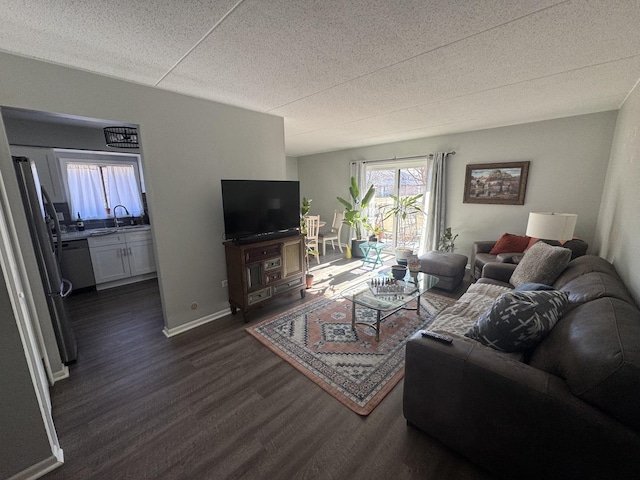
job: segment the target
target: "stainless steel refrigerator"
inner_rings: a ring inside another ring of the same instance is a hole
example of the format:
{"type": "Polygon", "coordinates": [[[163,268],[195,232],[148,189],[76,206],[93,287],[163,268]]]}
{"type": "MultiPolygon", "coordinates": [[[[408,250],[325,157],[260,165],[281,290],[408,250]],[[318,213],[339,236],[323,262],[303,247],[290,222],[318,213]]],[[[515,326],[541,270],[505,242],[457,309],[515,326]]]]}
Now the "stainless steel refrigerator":
{"type": "Polygon", "coordinates": [[[12,157],[14,163],[37,261],[46,297],[56,339],[62,362],[67,365],[77,360],[77,346],[75,337],[67,315],[65,304],[65,298],[72,292],[72,284],[67,280],[63,279],[60,271],[61,239],[59,233],[55,241],[51,230],[55,228],[56,233],[60,231],[57,213],[45,189],[40,186],[35,167],[27,157],[12,157]]]}

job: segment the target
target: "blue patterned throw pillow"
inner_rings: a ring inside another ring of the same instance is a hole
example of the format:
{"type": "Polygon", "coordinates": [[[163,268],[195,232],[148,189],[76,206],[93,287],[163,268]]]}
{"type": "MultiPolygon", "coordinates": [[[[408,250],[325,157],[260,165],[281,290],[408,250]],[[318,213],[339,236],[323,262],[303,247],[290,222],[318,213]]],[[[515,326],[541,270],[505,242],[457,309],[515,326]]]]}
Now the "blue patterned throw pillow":
{"type": "Polygon", "coordinates": [[[554,287],[544,284],[529,282],[528,283],[524,283],[513,289],[513,291],[530,291],[551,290],[555,290],[554,287]]]}
{"type": "Polygon", "coordinates": [[[500,295],[489,310],[480,316],[476,323],[464,335],[495,349],[507,352],[516,352],[523,351],[534,346],[544,338],[558,321],[568,304],[568,298],[566,293],[554,290],[550,291],[511,291],[500,295]]]}

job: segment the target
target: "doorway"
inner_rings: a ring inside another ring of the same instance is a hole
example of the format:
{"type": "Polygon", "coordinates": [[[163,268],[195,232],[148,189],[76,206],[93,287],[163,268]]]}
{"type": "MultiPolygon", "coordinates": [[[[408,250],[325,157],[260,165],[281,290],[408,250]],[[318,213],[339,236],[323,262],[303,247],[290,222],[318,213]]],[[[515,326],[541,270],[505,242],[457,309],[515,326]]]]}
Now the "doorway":
{"type": "Polygon", "coordinates": [[[404,197],[422,194],[421,202],[422,206],[427,199],[428,171],[426,159],[407,163],[367,163],[366,168],[367,185],[375,185],[375,199],[368,207],[368,217],[372,225],[384,229],[380,235],[382,241],[395,247],[402,246],[418,252],[424,233],[424,215],[410,215],[399,223],[395,217],[387,215],[388,209],[392,207],[394,203],[393,197],[404,197]]]}
{"type": "MultiPolygon", "coordinates": [[[[114,161],[127,162],[135,168],[135,181],[139,186],[142,198],[143,210],[136,211],[127,224],[148,218],[143,169],[143,154],[141,149],[108,148],[103,128],[119,123],[117,122],[6,107],[0,109],[11,153],[29,157],[33,153],[41,182],[52,194],[52,201],[64,226],[59,232],[66,233],[77,227],[73,203],[70,197],[66,170],[61,161],[62,156],[72,160],[79,156],[88,162],[97,163],[96,154],[102,161],[105,157],[114,161]],[[31,154],[24,154],[20,152],[31,149],[31,154]]],[[[44,301],[37,292],[34,297],[35,308],[41,310],[34,316],[40,323],[35,330],[50,384],[68,376],[69,369],[61,363],[55,338],[51,331],[49,319],[39,304],[44,301]]],[[[29,240],[29,230],[24,219],[24,211],[16,206],[13,215],[22,238],[29,240]]],[[[151,243],[143,245],[143,232],[137,231],[137,243],[126,248],[127,257],[146,248],[145,252],[154,252],[151,243]]],[[[103,204],[104,218],[91,219],[94,228],[110,227],[115,220],[103,204]]],[[[26,260],[29,281],[34,284],[39,273],[37,267],[26,260]]],[[[142,272],[148,278],[155,277],[155,262],[153,262],[153,273],[142,272]]],[[[134,266],[141,272],[139,261],[134,266]]],[[[121,207],[118,211],[119,216],[124,213],[121,207]]],[[[15,200],[19,202],[21,196],[17,195],[15,200]]],[[[83,295],[81,290],[73,295],[83,295]]],[[[149,225],[148,237],[152,238],[149,225]]],[[[92,279],[94,272],[90,271],[92,279]]],[[[88,289],[93,289],[90,283],[88,289]]]]}

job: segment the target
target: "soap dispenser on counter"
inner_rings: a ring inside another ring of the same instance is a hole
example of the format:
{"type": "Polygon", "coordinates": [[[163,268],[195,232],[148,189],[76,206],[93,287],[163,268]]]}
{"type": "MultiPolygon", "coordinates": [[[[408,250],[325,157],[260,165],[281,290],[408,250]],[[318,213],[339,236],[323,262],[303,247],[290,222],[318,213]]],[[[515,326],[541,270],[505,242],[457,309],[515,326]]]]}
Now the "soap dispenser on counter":
{"type": "Polygon", "coordinates": [[[78,211],[77,216],[76,224],[78,232],[79,231],[84,231],[85,229],[84,223],[78,211]]]}

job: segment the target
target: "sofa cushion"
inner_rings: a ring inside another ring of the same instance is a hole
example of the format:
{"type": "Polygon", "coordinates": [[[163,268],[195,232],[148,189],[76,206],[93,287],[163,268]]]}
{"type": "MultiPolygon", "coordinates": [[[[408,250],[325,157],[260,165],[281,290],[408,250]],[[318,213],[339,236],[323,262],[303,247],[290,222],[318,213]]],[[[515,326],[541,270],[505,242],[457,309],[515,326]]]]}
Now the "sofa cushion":
{"type": "Polygon", "coordinates": [[[495,349],[507,352],[523,351],[537,344],[554,326],[562,314],[568,302],[566,294],[555,291],[513,291],[502,294],[494,303],[490,309],[480,316],[475,324],[464,335],[495,349]]]}
{"type": "Polygon", "coordinates": [[[580,239],[575,238],[562,243],[562,247],[570,249],[572,252],[571,260],[572,260],[581,256],[585,255],[588,248],[588,244],[584,241],[580,239]]]}
{"type": "Polygon", "coordinates": [[[598,298],[607,297],[617,298],[633,305],[634,301],[627,289],[618,276],[600,272],[589,272],[574,279],[568,282],[559,289],[567,293],[569,298],[570,308],[574,308],[579,305],[598,298]]]}
{"type": "Polygon", "coordinates": [[[510,279],[510,283],[515,287],[527,282],[541,283],[551,285],[567,266],[571,257],[571,251],[560,247],[551,246],[543,242],[538,242],[530,248],[525,253],[522,259],[516,267],[510,279]]]}
{"type": "Polygon", "coordinates": [[[580,276],[590,272],[600,272],[605,273],[618,278],[618,274],[612,264],[600,257],[592,255],[585,255],[571,261],[567,267],[554,282],[553,285],[556,289],[559,289],[572,280],[580,276]]]}
{"type": "Polygon", "coordinates": [[[479,316],[491,307],[491,306],[500,295],[511,290],[509,287],[484,284],[482,283],[473,283],[463,295],[452,305],[446,308],[439,313],[433,323],[429,326],[429,330],[443,333],[463,336],[468,329],[476,322],[479,316]]]}
{"type": "Polygon", "coordinates": [[[600,298],[578,307],[567,313],[551,332],[533,352],[529,361],[530,365],[563,378],[572,392],[583,400],[596,406],[636,429],[640,430],[640,360],[640,311],[632,305],[615,298],[600,298]]]}
{"type": "Polygon", "coordinates": [[[525,251],[539,241],[546,243],[553,246],[562,246],[563,248],[567,248],[572,251],[571,260],[581,256],[585,255],[588,248],[588,243],[587,243],[581,239],[575,238],[565,241],[545,240],[541,240],[532,236],[525,250],[525,251]]]}
{"type": "Polygon", "coordinates": [[[498,240],[489,253],[495,255],[502,253],[522,253],[527,247],[529,243],[529,237],[505,233],[498,240]]]}

